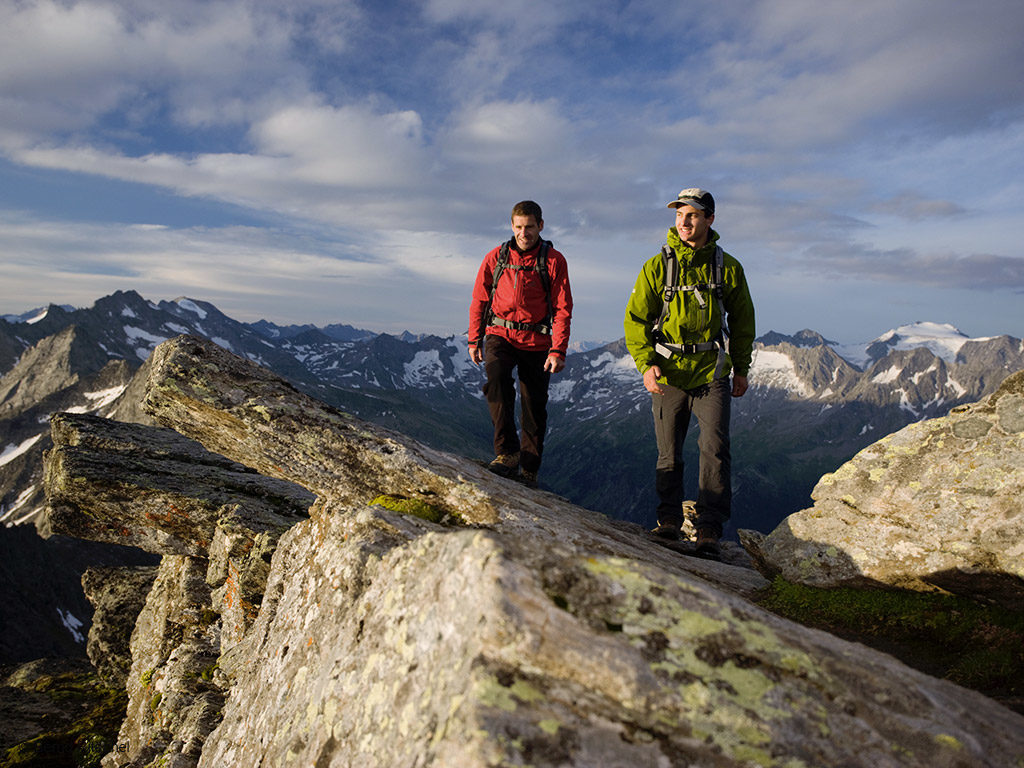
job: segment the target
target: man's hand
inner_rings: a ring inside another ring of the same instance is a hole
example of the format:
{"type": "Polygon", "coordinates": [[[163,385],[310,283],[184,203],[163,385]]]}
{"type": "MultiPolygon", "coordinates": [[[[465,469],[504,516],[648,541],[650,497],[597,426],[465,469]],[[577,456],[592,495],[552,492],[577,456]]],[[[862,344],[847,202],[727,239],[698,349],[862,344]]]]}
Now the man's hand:
{"type": "Polygon", "coordinates": [[[643,375],[643,382],[646,390],[653,394],[664,394],[664,389],[657,380],[662,374],[660,367],[655,365],[647,369],[643,375]]]}
{"type": "Polygon", "coordinates": [[[746,376],[734,375],[733,377],[732,390],[732,396],[735,398],[742,397],[748,389],[748,380],[746,376]]]}
{"type": "Polygon", "coordinates": [[[547,357],[544,366],[544,371],[550,373],[557,373],[564,369],[565,365],[564,358],[555,353],[550,353],[547,357]]]}
{"type": "Polygon", "coordinates": [[[470,359],[475,365],[479,365],[483,359],[483,350],[482,345],[470,345],[469,350],[470,359]]]}

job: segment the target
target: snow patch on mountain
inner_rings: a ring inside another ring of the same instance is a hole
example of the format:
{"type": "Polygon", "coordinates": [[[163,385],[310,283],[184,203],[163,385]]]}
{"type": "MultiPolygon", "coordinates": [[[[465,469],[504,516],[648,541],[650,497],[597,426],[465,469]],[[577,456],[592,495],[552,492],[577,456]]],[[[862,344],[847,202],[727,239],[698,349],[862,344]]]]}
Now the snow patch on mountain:
{"type": "Polygon", "coordinates": [[[19,456],[25,453],[43,437],[40,434],[26,440],[17,446],[10,444],[0,453],[0,467],[9,463],[19,456]]]}
{"type": "Polygon", "coordinates": [[[451,337],[446,342],[446,346],[453,350],[451,357],[451,361],[455,372],[456,379],[466,379],[465,374],[480,369],[469,359],[468,342],[465,337],[451,337]]]}
{"type": "Polygon", "coordinates": [[[411,361],[404,364],[404,374],[403,379],[408,387],[420,386],[429,382],[436,382],[443,381],[444,367],[441,361],[439,350],[418,350],[411,361]]]}
{"type": "Polygon", "coordinates": [[[878,340],[900,350],[911,349],[923,346],[947,362],[954,362],[957,354],[962,346],[969,338],[952,325],[927,322],[920,322],[893,329],[878,340]]]}
{"type": "Polygon", "coordinates": [[[879,384],[889,384],[898,380],[901,373],[902,369],[896,366],[891,366],[891,367],[877,374],[871,379],[872,383],[879,384]]]}
{"type": "Polygon", "coordinates": [[[810,397],[814,394],[809,387],[801,380],[797,374],[793,360],[787,355],[781,352],[762,348],[758,350],[751,369],[751,379],[754,385],[783,390],[802,397],[810,397]]]}
{"type": "Polygon", "coordinates": [[[178,298],[175,303],[182,309],[196,314],[200,320],[205,320],[208,313],[191,300],[184,298],[178,298]]]}
{"type": "Polygon", "coordinates": [[[168,337],[157,336],[142,329],[132,326],[124,326],[124,332],[126,336],[132,344],[137,344],[140,339],[149,343],[148,347],[136,347],[135,351],[138,357],[144,361],[147,359],[153,347],[163,342],[168,340],[168,337]]]}
{"type": "Polygon", "coordinates": [[[639,381],[639,375],[634,361],[630,355],[617,356],[610,352],[605,352],[589,361],[592,369],[602,369],[602,374],[611,376],[616,379],[623,379],[631,381],[639,381]]]}
{"type": "Polygon", "coordinates": [[[39,509],[34,509],[19,519],[12,519],[14,516],[27,502],[33,498],[37,490],[37,485],[33,484],[21,492],[10,507],[5,507],[0,504],[0,522],[7,527],[21,524],[32,517],[39,509]]]}
{"type": "Polygon", "coordinates": [[[85,637],[80,630],[82,630],[84,626],[83,622],[76,617],[69,611],[64,611],[58,607],[56,609],[64,626],[72,636],[75,642],[81,644],[85,644],[85,637]]]}
{"type": "Polygon", "coordinates": [[[985,342],[992,337],[971,338],[951,324],[928,322],[916,322],[892,329],[870,342],[866,343],[832,346],[836,352],[854,366],[863,370],[886,353],[895,350],[909,350],[924,347],[947,363],[954,363],[961,348],[968,341],[985,342]]]}
{"type": "Polygon", "coordinates": [[[112,404],[127,388],[127,383],[101,391],[84,393],[84,396],[90,401],[87,405],[70,407],[66,411],[73,413],[90,413],[101,409],[108,405],[112,404]]]}
{"type": "Polygon", "coordinates": [[[570,379],[561,379],[556,381],[554,379],[549,386],[549,400],[552,402],[568,402],[575,386],[575,382],[570,379]]]}

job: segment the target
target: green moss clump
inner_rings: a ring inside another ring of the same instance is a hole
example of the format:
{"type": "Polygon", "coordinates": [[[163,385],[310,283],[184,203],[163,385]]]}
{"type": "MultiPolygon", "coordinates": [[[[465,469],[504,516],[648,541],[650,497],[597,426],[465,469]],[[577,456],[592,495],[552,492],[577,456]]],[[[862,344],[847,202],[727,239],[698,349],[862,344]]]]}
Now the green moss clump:
{"type": "Polygon", "coordinates": [[[462,517],[455,513],[450,513],[439,507],[419,499],[405,497],[396,495],[383,494],[376,497],[370,504],[378,505],[395,512],[410,515],[436,523],[452,522],[456,524],[462,523],[462,517]]]}
{"type": "Polygon", "coordinates": [[[844,638],[860,642],[895,656],[909,666],[985,694],[1024,714],[1024,613],[947,594],[894,590],[843,588],[826,589],[795,584],[778,576],[756,601],[764,608],[805,625],[825,630],[844,638]]]}
{"type": "Polygon", "coordinates": [[[79,768],[98,768],[102,757],[113,749],[127,708],[127,691],[107,688],[95,674],[76,674],[72,673],[37,679],[30,688],[66,705],[75,707],[81,712],[77,718],[63,726],[40,734],[8,749],[5,755],[0,752],[0,765],[5,767],[30,766],[37,768],[63,768],[70,765],[79,768]]]}

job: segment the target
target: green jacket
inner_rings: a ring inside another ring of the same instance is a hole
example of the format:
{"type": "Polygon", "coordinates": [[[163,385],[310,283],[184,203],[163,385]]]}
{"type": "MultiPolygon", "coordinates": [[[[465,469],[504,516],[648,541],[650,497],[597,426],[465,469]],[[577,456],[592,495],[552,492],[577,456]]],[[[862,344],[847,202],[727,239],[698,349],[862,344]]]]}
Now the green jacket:
{"type": "MultiPolygon", "coordinates": [[[[655,352],[652,328],[662,312],[665,272],[661,252],[644,263],[627,304],[624,322],[626,344],[641,374],[654,365],[658,365],[663,373],[658,382],[683,389],[692,389],[708,383],[713,379],[718,356],[718,350],[664,357],[655,352]]],[[[725,362],[727,371],[731,368],[737,375],[746,376],[750,369],[755,328],[754,309],[742,267],[730,254],[724,254],[724,279],[723,300],[729,331],[729,354],[725,362]]],[[[718,303],[710,292],[703,292],[706,306],[702,309],[692,291],[678,291],[672,300],[663,330],[666,340],[677,345],[711,341],[717,336],[720,325],[720,313],[718,303]]],[[[677,229],[669,229],[667,243],[675,250],[679,263],[679,282],[681,286],[712,282],[714,250],[720,235],[710,229],[708,243],[696,251],[680,240],[677,229]]]]}

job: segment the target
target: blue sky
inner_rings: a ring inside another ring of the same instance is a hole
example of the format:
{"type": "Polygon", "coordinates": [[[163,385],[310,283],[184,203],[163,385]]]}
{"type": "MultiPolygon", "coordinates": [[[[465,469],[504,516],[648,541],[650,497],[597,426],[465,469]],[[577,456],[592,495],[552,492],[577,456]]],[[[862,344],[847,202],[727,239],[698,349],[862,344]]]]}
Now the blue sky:
{"type": "Polygon", "coordinates": [[[465,330],[471,281],[485,252],[508,237],[509,210],[518,199],[535,199],[545,208],[545,233],[568,258],[575,301],[574,340],[619,339],[624,305],[642,261],[656,253],[673,218],[665,203],[684,187],[701,186],[716,194],[721,244],[744,264],[758,311],[758,332],[815,329],[840,342],[868,341],[890,328],[916,321],[952,323],[971,336],[1024,335],[1024,8],[1020,0],[787,0],[734,2],[391,0],[84,0],[0,0],[0,315],[54,302],[85,306],[116,290],[135,290],[154,301],[186,295],[211,302],[236,319],[456,334],[465,330]]]}

